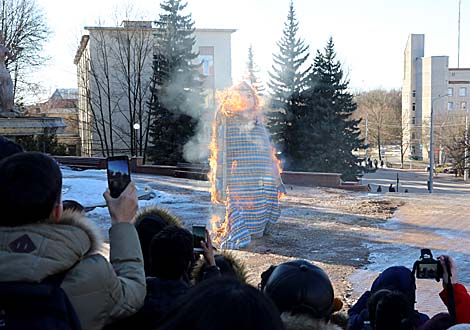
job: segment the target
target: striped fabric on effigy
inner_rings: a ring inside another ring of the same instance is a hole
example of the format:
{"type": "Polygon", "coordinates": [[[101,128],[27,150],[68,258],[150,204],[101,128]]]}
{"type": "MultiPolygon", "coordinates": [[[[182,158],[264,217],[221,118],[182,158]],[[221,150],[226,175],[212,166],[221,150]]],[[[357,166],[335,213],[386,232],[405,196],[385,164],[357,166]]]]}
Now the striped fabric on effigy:
{"type": "Polygon", "coordinates": [[[213,207],[219,210],[219,216],[214,226],[222,230],[213,230],[216,234],[214,240],[221,248],[239,248],[250,243],[252,236],[259,237],[263,235],[267,225],[275,223],[280,215],[279,190],[282,185],[267,130],[258,118],[256,110],[250,109],[242,112],[233,113],[229,115],[219,112],[216,117],[213,135],[213,143],[216,155],[217,166],[214,179],[215,191],[217,202],[223,204],[213,207]],[[224,207],[225,214],[220,214],[220,209],[224,207]]]}

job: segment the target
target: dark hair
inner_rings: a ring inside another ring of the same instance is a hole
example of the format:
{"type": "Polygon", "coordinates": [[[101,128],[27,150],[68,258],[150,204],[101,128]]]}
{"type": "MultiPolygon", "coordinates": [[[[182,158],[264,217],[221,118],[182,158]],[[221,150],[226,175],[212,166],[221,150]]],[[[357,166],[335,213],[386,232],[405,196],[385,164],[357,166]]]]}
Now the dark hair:
{"type": "Polygon", "coordinates": [[[85,207],[76,201],[72,200],[65,200],[63,201],[62,202],[63,206],[63,210],[70,210],[76,212],[84,213],[85,211],[85,207]]]}
{"type": "Polygon", "coordinates": [[[14,142],[1,136],[0,137],[0,161],[7,157],[17,153],[23,152],[23,148],[21,146],[14,142]]]}
{"type": "Polygon", "coordinates": [[[33,152],[26,152],[13,155],[0,162],[0,208],[2,211],[2,216],[0,222],[0,226],[14,226],[46,221],[50,215],[56,204],[60,202],[62,183],[62,176],[61,171],[55,160],[45,154],[33,152]]]}
{"type": "Polygon", "coordinates": [[[240,282],[234,279],[222,277],[223,278],[214,278],[203,282],[191,290],[173,309],[166,317],[166,323],[159,329],[164,330],[182,329],[203,330],[237,330],[241,329],[248,330],[273,330],[284,329],[279,313],[274,304],[258,290],[251,286],[240,282]]]}
{"type": "Polygon", "coordinates": [[[144,269],[146,276],[150,276],[151,271],[150,266],[150,248],[151,242],[154,236],[161,232],[162,229],[168,226],[168,222],[161,217],[155,214],[146,214],[140,219],[135,223],[135,227],[138,234],[139,240],[141,247],[143,256],[144,264],[144,269]]]}
{"type": "Polygon", "coordinates": [[[305,314],[316,319],[320,319],[329,320],[333,310],[334,294],[333,288],[328,276],[321,268],[303,260],[296,260],[280,264],[274,268],[270,267],[270,269],[262,274],[262,285],[263,291],[276,305],[281,312],[289,312],[294,315],[297,314],[305,314]]]}
{"type": "Polygon", "coordinates": [[[372,330],[410,330],[414,329],[412,320],[413,318],[413,309],[405,295],[398,291],[392,291],[384,289],[374,293],[369,300],[368,305],[369,317],[372,330]]]}
{"type": "Polygon", "coordinates": [[[193,241],[192,234],[186,229],[172,225],[163,228],[159,234],[155,235],[150,244],[150,276],[155,276],[162,279],[168,279],[177,280],[184,276],[189,270],[189,266],[193,258],[193,241]]]}

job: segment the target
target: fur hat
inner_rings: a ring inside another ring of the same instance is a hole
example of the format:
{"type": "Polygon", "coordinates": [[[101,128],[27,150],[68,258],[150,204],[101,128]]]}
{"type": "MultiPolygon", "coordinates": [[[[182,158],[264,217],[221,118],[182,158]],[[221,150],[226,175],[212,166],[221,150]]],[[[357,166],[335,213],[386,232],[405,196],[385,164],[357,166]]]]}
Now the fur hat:
{"type": "MultiPolygon", "coordinates": [[[[224,250],[219,253],[215,255],[215,260],[216,264],[219,268],[222,275],[227,276],[233,277],[243,283],[248,284],[248,277],[246,269],[244,264],[240,261],[235,258],[230,252],[224,250]]],[[[205,270],[207,266],[203,258],[197,261],[192,273],[193,283],[195,285],[203,281],[204,277],[205,270]]]]}

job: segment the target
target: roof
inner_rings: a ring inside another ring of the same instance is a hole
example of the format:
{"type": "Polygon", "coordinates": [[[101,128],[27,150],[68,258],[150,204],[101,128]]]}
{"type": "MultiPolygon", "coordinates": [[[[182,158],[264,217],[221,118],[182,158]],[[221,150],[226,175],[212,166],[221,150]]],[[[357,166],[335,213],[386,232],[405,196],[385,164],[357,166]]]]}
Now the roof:
{"type": "Polygon", "coordinates": [[[61,89],[56,89],[53,94],[52,93],[51,99],[59,99],[70,100],[74,100],[78,99],[78,89],[76,88],[63,88],[61,89]]]}

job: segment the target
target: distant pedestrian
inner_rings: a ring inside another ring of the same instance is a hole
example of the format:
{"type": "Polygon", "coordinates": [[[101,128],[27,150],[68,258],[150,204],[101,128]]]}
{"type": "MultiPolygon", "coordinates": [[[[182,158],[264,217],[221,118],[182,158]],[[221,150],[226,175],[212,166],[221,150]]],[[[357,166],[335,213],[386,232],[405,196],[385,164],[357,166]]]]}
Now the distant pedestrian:
{"type": "Polygon", "coordinates": [[[371,187],[370,184],[367,184],[368,191],[370,192],[371,191],[371,187]]]}
{"type": "Polygon", "coordinates": [[[371,168],[373,168],[373,164],[371,159],[369,159],[368,163],[368,167],[371,168]]]}
{"type": "Polygon", "coordinates": [[[385,167],[384,166],[384,163],[383,158],[380,163],[381,168],[385,167]]]}
{"type": "Polygon", "coordinates": [[[390,184],[389,188],[389,192],[395,192],[396,191],[394,187],[393,188],[393,184],[390,184]]]}
{"type": "Polygon", "coordinates": [[[377,192],[382,192],[382,188],[380,184],[377,188],[377,192]]]}
{"type": "Polygon", "coordinates": [[[378,168],[378,161],[376,158],[374,161],[374,165],[377,170],[378,168]]]}

